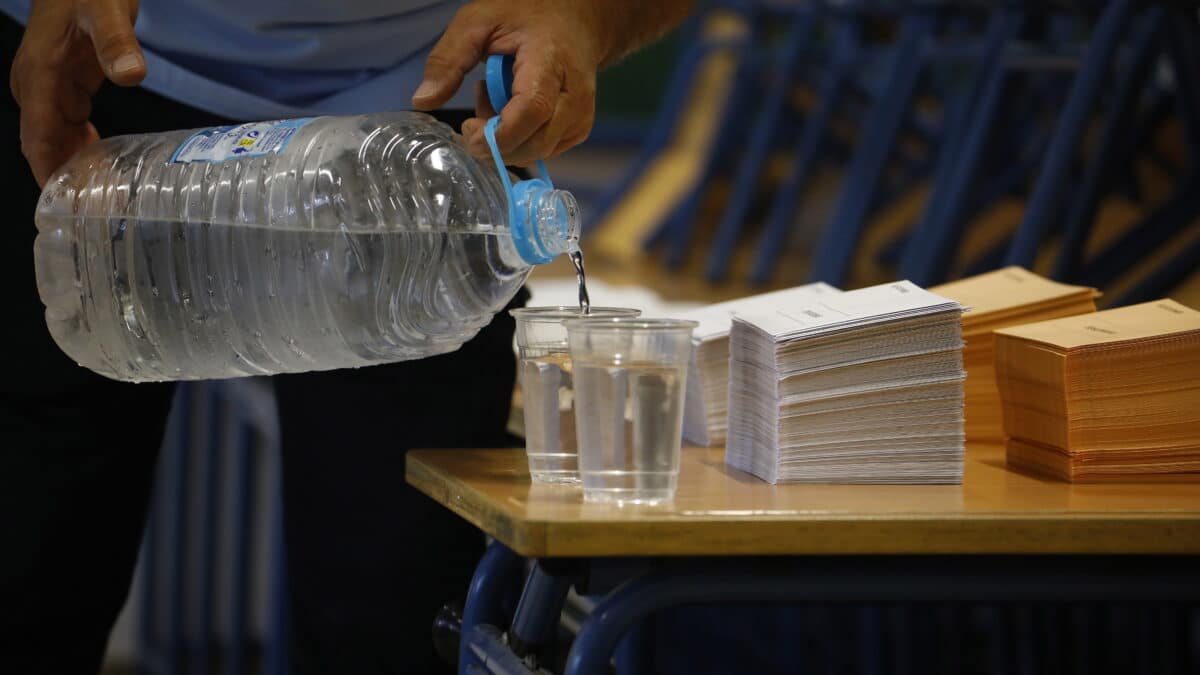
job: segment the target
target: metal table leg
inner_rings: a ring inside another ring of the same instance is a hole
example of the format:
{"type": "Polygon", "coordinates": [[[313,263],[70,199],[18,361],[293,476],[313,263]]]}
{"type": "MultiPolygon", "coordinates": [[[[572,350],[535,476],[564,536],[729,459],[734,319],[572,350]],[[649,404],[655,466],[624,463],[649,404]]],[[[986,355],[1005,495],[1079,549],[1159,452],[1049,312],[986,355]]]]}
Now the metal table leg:
{"type": "Polygon", "coordinates": [[[535,651],[553,641],[567,596],[578,575],[580,562],[570,560],[538,560],[530,572],[514,615],[511,629],[508,636],[509,646],[515,654],[530,663],[536,664],[535,651]]]}
{"type": "Polygon", "coordinates": [[[502,608],[506,588],[515,580],[523,559],[498,541],[489,546],[476,569],[469,588],[463,615],[458,668],[458,674],[464,675],[472,670],[472,666],[480,666],[469,648],[469,637],[477,626],[484,624],[499,624],[503,623],[502,608]]]}

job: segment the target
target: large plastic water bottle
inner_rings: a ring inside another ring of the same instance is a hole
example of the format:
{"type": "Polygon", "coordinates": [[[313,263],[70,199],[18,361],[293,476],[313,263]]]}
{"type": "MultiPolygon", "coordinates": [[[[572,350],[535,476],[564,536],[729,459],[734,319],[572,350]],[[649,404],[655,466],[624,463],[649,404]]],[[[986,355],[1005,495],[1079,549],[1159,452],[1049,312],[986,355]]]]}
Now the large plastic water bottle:
{"type": "Polygon", "coordinates": [[[92,145],[68,162],[46,185],[37,210],[36,268],[50,333],[63,350],[83,366],[109,377],[134,381],[218,378],[351,367],[425,357],[452,351],[476,334],[518,291],[533,266],[577,248],[578,208],[570,194],[553,188],[548,178],[510,185],[506,174],[469,156],[447,126],[424,114],[403,112],[342,117],[324,117],[109,139],[92,145]]]}

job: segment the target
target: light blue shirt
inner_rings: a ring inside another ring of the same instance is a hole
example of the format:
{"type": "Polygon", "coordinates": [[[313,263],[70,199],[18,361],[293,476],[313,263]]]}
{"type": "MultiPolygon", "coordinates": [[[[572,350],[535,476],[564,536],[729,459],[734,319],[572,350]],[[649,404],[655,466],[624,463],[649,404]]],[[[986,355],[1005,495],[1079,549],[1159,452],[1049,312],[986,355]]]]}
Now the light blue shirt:
{"type": "MultiPolygon", "coordinates": [[[[321,114],[342,114],[411,108],[411,95],[422,79],[425,59],[463,0],[142,0],[135,30],[145,52],[148,74],[142,86],[163,96],[212,113],[237,120],[273,119],[321,114]]],[[[482,78],[482,68],[467,76],[462,88],[445,107],[473,108],[472,82],[482,78]]],[[[28,15],[30,0],[0,0],[0,10],[24,24],[28,15]]]]}

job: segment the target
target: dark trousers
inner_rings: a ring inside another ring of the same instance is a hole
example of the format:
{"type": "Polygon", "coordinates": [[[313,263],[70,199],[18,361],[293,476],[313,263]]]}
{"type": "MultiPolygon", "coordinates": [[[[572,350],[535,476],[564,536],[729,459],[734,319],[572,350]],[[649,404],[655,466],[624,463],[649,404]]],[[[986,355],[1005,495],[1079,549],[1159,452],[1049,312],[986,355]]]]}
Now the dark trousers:
{"type": "MultiPolygon", "coordinates": [[[[515,374],[512,319],[504,312],[459,352],[435,358],[358,370],[274,377],[282,424],[285,530],[293,630],[294,673],[438,673],[431,642],[431,621],[443,601],[463,595],[483,546],[480,532],[404,484],[404,454],[409,448],[494,446],[512,443],[504,431],[515,374]]],[[[118,383],[97,376],[72,363],[50,340],[36,291],[33,265],[34,211],[39,191],[20,152],[17,107],[5,88],[0,105],[0,175],[6,215],[0,242],[0,349],[0,597],[0,670],[25,673],[96,673],[110,629],[127,593],[144,525],[155,462],[172,393],[171,385],[118,383]]],[[[96,96],[91,119],[103,136],[209,126],[228,122],[145,91],[107,86],[96,96]]],[[[8,73],[23,28],[0,16],[0,72],[8,73]]]]}

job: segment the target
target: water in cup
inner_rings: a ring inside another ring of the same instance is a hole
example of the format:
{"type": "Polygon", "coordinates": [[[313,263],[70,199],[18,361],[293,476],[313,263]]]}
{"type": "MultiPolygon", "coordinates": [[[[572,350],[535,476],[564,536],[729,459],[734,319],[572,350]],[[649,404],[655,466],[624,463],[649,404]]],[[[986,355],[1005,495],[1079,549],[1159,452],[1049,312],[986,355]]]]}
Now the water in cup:
{"type": "Polygon", "coordinates": [[[686,363],[666,365],[661,363],[587,364],[576,361],[575,367],[577,397],[588,402],[588,411],[577,418],[579,445],[593,450],[580,456],[578,464],[587,500],[637,503],[655,503],[670,499],[674,494],[679,468],[686,363]]]}
{"type": "Polygon", "coordinates": [[[520,360],[520,377],[525,418],[525,431],[530,472],[533,479],[541,482],[568,483],[578,482],[577,451],[571,360],[568,354],[550,354],[520,360]]]}
{"type": "Polygon", "coordinates": [[[584,317],[637,317],[640,310],[625,308],[597,307],[586,310],[569,307],[552,306],[520,308],[510,311],[516,320],[516,340],[519,353],[519,370],[527,452],[531,477],[535,482],[578,483],[574,380],[572,364],[564,321],[584,317]]]}

